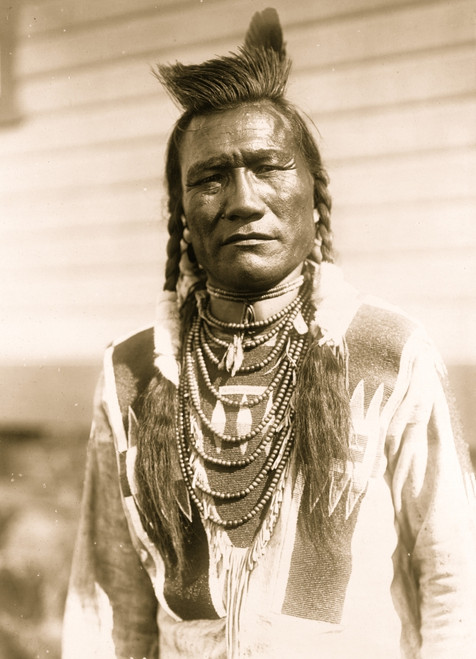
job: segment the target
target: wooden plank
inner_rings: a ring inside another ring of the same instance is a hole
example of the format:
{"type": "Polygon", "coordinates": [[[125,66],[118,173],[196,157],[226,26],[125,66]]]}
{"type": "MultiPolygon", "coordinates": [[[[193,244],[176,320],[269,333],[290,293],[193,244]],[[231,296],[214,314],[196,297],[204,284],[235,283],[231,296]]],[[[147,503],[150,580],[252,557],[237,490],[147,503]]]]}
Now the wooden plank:
{"type": "Polygon", "coordinates": [[[100,315],[107,315],[109,309],[122,306],[127,314],[127,306],[154,304],[163,282],[158,264],[155,268],[127,268],[123,265],[112,267],[90,269],[86,277],[84,268],[78,269],[75,273],[69,272],[61,277],[51,271],[33,277],[28,273],[18,273],[14,280],[1,282],[2,294],[2,310],[24,308],[26,313],[36,314],[39,309],[43,309],[43,313],[57,314],[60,309],[83,312],[82,310],[94,307],[100,315]]]}
{"type": "Polygon", "coordinates": [[[33,315],[27,313],[17,316],[17,321],[6,323],[0,319],[0,337],[4,345],[8,345],[8,354],[3,354],[2,363],[8,362],[26,365],[36,361],[43,362],[54,361],[55,359],[78,363],[88,360],[94,360],[101,367],[103,352],[112,340],[127,335],[140,328],[148,326],[153,322],[153,311],[136,309],[130,311],[128,316],[125,308],[123,315],[114,317],[104,314],[87,313],[87,308],[85,313],[75,315],[70,313],[66,315],[44,314],[33,315]],[[22,331],[17,331],[20,326],[22,331]]]}
{"type": "MultiPolygon", "coordinates": [[[[386,60],[362,63],[347,67],[324,70],[294,71],[289,84],[289,97],[311,115],[333,114],[338,111],[353,112],[357,110],[455,96],[474,94],[476,57],[474,47],[466,46],[451,50],[403,57],[394,62],[386,60]]],[[[91,69],[75,72],[73,76],[66,72],[58,73],[48,79],[41,78],[25,80],[19,88],[19,104],[25,114],[32,117],[43,113],[62,112],[94,105],[110,104],[114,105],[127,99],[138,102],[147,98],[157,99],[160,109],[157,119],[157,126],[171,126],[178,113],[150,72],[150,68],[157,60],[144,58],[137,61],[98,63],[91,69]],[[161,123],[162,112],[164,119],[161,123]]]]}
{"type": "MultiPolygon", "coordinates": [[[[363,161],[335,162],[328,160],[328,166],[338,198],[348,203],[358,203],[428,198],[467,196],[473,195],[476,170],[476,154],[470,148],[413,155],[408,157],[376,158],[363,161]],[[455,172],[455,176],[449,176],[449,172],[455,172]]],[[[0,164],[6,170],[1,182],[0,201],[3,195],[6,200],[20,193],[32,195],[41,190],[62,190],[64,196],[70,191],[82,189],[86,192],[91,189],[140,181],[147,187],[147,181],[156,182],[163,162],[160,152],[147,139],[144,143],[137,141],[125,147],[121,145],[97,147],[94,151],[81,151],[58,155],[27,156],[11,158],[0,164]]]]}
{"type": "MultiPolygon", "coordinates": [[[[319,121],[318,125],[325,156],[334,159],[341,159],[417,151],[438,148],[460,147],[476,143],[476,95],[458,100],[446,99],[436,104],[432,101],[414,105],[372,109],[354,116],[325,114],[319,121]]],[[[1,154],[13,154],[68,151],[72,148],[85,148],[103,144],[147,139],[156,144],[164,143],[172,127],[174,116],[166,111],[169,107],[169,102],[152,96],[137,101],[80,109],[62,114],[45,114],[37,116],[19,131],[11,131],[3,136],[1,154]],[[165,117],[169,118],[169,124],[165,124],[165,117]]]]}
{"type": "MultiPolygon", "coordinates": [[[[121,22],[90,24],[86,30],[68,32],[66,28],[51,35],[47,33],[43,39],[25,40],[18,45],[17,54],[17,75],[21,78],[42,73],[56,72],[64,69],[117,59],[121,60],[144,53],[175,53],[178,45],[183,55],[187,45],[208,43],[211,48],[215,30],[211,29],[211,12],[203,10],[201,5],[194,4],[186,7],[179,15],[173,13],[155,14],[146,18],[134,15],[121,22]],[[42,40],[44,44],[39,57],[39,48],[42,40]]],[[[220,21],[219,38],[221,43],[223,39],[234,42],[237,21],[220,21]]],[[[230,17],[231,7],[225,15],[230,17]]]]}
{"type": "Polygon", "coordinates": [[[344,17],[337,23],[307,23],[287,30],[289,49],[296,70],[350,64],[354,67],[358,63],[374,59],[379,60],[401,54],[407,56],[430,50],[471,43],[474,39],[474,28],[473,24],[474,4],[473,0],[459,2],[428,4],[417,3],[362,17],[358,16],[344,17]]]}
{"type": "Polygon", "coordinates": [[[462,250],[466,253],[468,249],[476,249],[476,197],[472,200],[457,199],[451,202],[429,200],[424,203],[394,204],[376,208],[369,206],[364,208],[340,207],[336,198],[332,221],[337,251],[350,258],[358,258],[363,256],[380,254],[391,257],[404,251],[423,250],[430,252],[445,250],[462,250]]]}
{"type": "Polygon", "coordinates": [[[60,190],[106,186],[135,181],[152,181],[158,177],[158,163],[163,163],[162,152],[147,140],[141,141],[137,140],[133,144],[101,146],[93,150],[81,149],[76,152],[44,154],[39,157],[34,154],[8,158],[0,164],[0,168],[5,167],[5,174],[0,183],[0,200],[3,193],[6,197],[25,190],[30,194],[39,189],[53,189],[60,190]]]}
{"type": "Polygon", "coordinates": [[[2,237],[0,272],[16,273],[20,271],[26,273],[42,272],[61,269],[66,275],[70,269],[87,268],[88,272],[96,267],[103,269],[113,266],[122,266],[126,268],[136,265],[142,270],[150,266],[155,268],[158,261],[163,261],[165,247],[159,225],[134,223],[124,225],[100,224],[67,232],[58,233],[48,232],[31,232],[27,231],[15,233],[2,237]]]}
{"type": "MultiPolygon", "coordinates": [[[[111,22],[116,19],[125,19],[138,14],[156,14],[172,10],[176,12],[182,7],[192,4],[193,0],[132,0],[88,0],[84,0],[80,2],[59,0],[43,0],[42,2],[32,1],[22,2],[18,30],[19,35],[29,38],[64,29],[71,30],[87,27],[93,22],[107,21],[111,22]]],[[[209,4],[220,0],[207,0],[209,4]]]]}
{"type": "Polygon", "coordinates": [[[99,144],[147,138],[153,140],[164,142],[175,120],[175,113],[170,106],[170,101],[162,95],[157,94],[146,97],[132,98],[123,102],[119,100],[115,103],[82,108],[73,108],[69,111],[36,115],[32,117],[27,124],[15,130],[8,131],[2,138],[0,157],[8,154],[48,152],[68,150],[72,147],[80,147],[85,148],[99,144]]]}
{"type": "Polygon", "coordinates": [[[398,154],[415,154],[433,149],[448,149],[476,145],[476,96],[458,99],[443,99],[437,103],[433,101],[399,107],[391,106],[351,115],[347,114],[331,116],[326,114],[319,120],[318,127],[322,137],[323,150],[328,158],[335,160],[355,159],[398,154]]]}
{"type": "MultiPolygon", "coordinates": [[[[407,310],[422,322],[434,343],[440,352],[447,366],[452,363],[456,363],[468,365],[476,363],[476,342],[474,338],[476,334],[476,314],[466,312],[468,308],[475,308],[476,300],[459,300],[456,295],[446,307],[436,300],[433,304],[423,301],[407,305],[407,310]]],[[[474,423],[470,428],[474,436],[474,423]]],[[[472,385],[474,393],[474,379],[472,385]]]]}
{"type": "Polygon", "coordinates": [[[48,78],[31,78],[23,80],[18,90],[18,103],[25,115],[32,116],[42,113],[62,112],[95,104],[115,103],[130,99],[136,102],[145,97],[159,98],[161,103],[167,102],[168,112],[172,116],[177,114],[171,102],[167,98],[160,85],[151,73],[151,69],[156,63],[156,58],[142,59],[103,63],[99,62],[94,66],[83,71],[76,71],[73,76],[66,72],[58,73],[48,78]]]}
{"type": "MultiPolygon", "coordinates": [[[[341,261],[346,272],[352,273],[352,277],[356,277],[359,287],[372,294],[389,297],[398,304],[410,300],[416,301],[431,300],[449,308],[459,298],[467,302],[476,300],[476,264],[471,250],[419,251],[408,250],[393,254],[374,254],[365,256],[342,254],[341,261]]],[[[476,306],[470,311],[467,307],[466,312],[476,315],[476,306]]]]}
{"type": "Polygon", "coordinates": [[[387,159],[378,159],[335,164],[329,163],[333,196],[341,202],[350,205],[386,204],[390,205],[415,201],[434,201],[440,199],[474,198],[474,183],[476,179],[476,154],[473,149],[463,150],[457,151],[427,153],[416,156],[387,159]]]}
{"type": "MultiPolygon", "coordinates": [[[[216,5],[191,4],[179,7],[180,12],[156,12],[145,16],[133,14],[123,21],[92,23],[84,30],[69,30],[66,26],[53,33],[47,32],[43,39],[25,39],[18,45],[17,70],[20,77],[52,72],[98,62],[154,53],[162,59],[183,58],[188,47],[198,43],[208,44],[209,56],[215,56],[217,44],[212,41],[218,32],[220,42],[225,39],[228,43],[225,52],[241,43],[249,22],[250,10],[241,0],[231,0],[218,11],[216,5]]],[[[472,14],[474,7],[471,0],[462,0],[449,4],[412,6],[388,13],[385,9],[380,15],[362,16],[353,12],[350,18],[343,18],[321,27],[307,16],[303,19],[307,28],[304,32],[298,18],[292,18],[299,25],[294,29],[286,29],[286,38],[296,66],[309,62],[314,51],[316,60],[321,65],[345,59],[366,59],[371,55],[376,57],[449,44],[464,43],[472,38],[472,14]],[[294,55],[292,39],[304,42],[294,55]],[[450,24],[452,29],[443,29],[450,24]]]]}
{"type": "Polygon", "coordinates": [[[110,225],[120,225],[124,223],[136,222],[165,223],[166,219],[165,200],[158,178],[151,185],[145,188],[138,183],[121,185],[117,188],[105,188],[91,189],[87,195],[83,190],[71,191],[44,190],[36,192],[33,201],[30,195],[12,195],[9,200],[1,199],[2,216],[0,218],[0,227],[3,235],[14,231],[38,233],[71,232],[77,226],[83,226],[87,230],[94,229],[95,224],[110,225]],[[32,221],[32,204],[35,208],[34,221],[32,221]]]}
{"type": "Polygon", "coordinates": [[[330,69],[326,72],[301,72],[293,78],[289,87],[289,97],[318,122],[321,115],[342,112],[348,113],[375,108],[427,101],[474,94],[476,55],[474,47],[464,46],[450,51],[432,52],[393,61],[384,60],[354,67],[330,69]]]}
{"type": "MultiPolygon", "coordinates": [[[[45,0],[41,1],[23,0],[21,7],[18,30],[20,35],[34,38],[43,33],[62,29],[77,30],[87,28],[90,23],[102,21],[127,20],[140,13],[149,17],[173,11],[177,14],[177,22],[180,27],[180,12],[188,5],[197,4],[192,0],[100,0],[83,0],[79,3],[72,0],[45,0]]],[[[281,21],[284,26],[297,22],[304,23],[311,21],[335,21],[350,15],[372,14],[382,12],[389,13],[411,4],[427,5],[427,1],[412,3],[407,0],[341,0],[337,3],[333,0],[323,0],[318,3],[309,3],[305,1],[290,3],[286,0],[274,0],[272,4],[278,11],[281,21]]],[[[215,26],[221,20],[241,22],[245,30],[253,13],[263,9],[269,5],[268,0],[207,0],[206,4],[202,3],[201,12],[210,14],[210,25],[215,26]]]]}

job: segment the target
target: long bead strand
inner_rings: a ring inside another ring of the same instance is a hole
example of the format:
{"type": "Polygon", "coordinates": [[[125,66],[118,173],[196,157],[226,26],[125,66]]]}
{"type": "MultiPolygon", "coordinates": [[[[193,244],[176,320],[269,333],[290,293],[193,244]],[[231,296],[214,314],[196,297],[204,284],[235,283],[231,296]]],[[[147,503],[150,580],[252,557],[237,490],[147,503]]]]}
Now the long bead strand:
{"type": "MultiPolygon", "coordinates": [[[[205,300],[193,322],[186,341],[182,374],[179,382],[176,433],[177,448],[180,467],[188,492],[203,518],[225,529],[234,529],[251,520],[265,508],[284,474],[294,442],[292,398],[297,371],[301,363],[308,338],[301,328],[309,325],[311,314],[309,277],[302,277],[304,282],[298,295],[282,310],[265,319],[258,321],[253,320],[251,306],[242,323],[226,323],[212,316],[205,300]],[[226,348],[230,344],[214,335],[213,329],[227,332],[239,333],[240,346],[247,350],[263,345],[274,336],[279,337],[266,356],[257,363],[234,366],[231,375],[259,372],[274,361],[277,370],[261,394],[249,397],[244,404],[220,393],[213,383],[207,368],[206,358],[216,367],[220,362],[208,344],[226,348]],[[267,398],[273,401],[260,420],[248,433],[232,435],[216,431],[201,405],[201,387],[205,387],[215,400],[232,409],[257,406],[267,398]],[[201,481],[195,463],[197,458],[207,470],[206,465],[216,465],[232,472],[245,468],[257,459],[269,446],[269,452],[247,485],[237,490],[221,491],[201,481]],[[258,437],[258,443],[249,454],[235,459],[227,459],[217,455],[210,455],[203,449],[192,423],[192,413],[211,435],[226,443],[240,445],[258,437]],[[210,501],[217,500],[224,503],[244,499],[266,479],[270,479],[258,500],[245,514],[233,519],[222,519],[210,501]],[[304,322],[296,323],[300,313],[304,322]]],[[[285,285],[269,292],[271,298],[288,292],[285,285]]],[[[226,291],[214,289],[209,292],[217,297],[228,295],[226,291]]],[[[251,298],[242,298],[248,306],[251,298]]],[[[291,282],[289,286],[298,286],[291,282]]]]}

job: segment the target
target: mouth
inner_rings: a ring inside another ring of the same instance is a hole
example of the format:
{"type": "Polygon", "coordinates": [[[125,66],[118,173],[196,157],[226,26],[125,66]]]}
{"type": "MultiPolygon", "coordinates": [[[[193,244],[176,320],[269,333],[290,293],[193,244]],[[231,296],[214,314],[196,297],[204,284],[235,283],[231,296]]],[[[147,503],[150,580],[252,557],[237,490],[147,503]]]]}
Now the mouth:
{"type": "Polygon", "coordinates": [[[228,237],[223,241],[223,245],[235,244],[239,244],[252,245],[264,242],[273,240],[274,238],[267,234],[255,232],[251,232],[249,233],[235,233],[228,237]]]}

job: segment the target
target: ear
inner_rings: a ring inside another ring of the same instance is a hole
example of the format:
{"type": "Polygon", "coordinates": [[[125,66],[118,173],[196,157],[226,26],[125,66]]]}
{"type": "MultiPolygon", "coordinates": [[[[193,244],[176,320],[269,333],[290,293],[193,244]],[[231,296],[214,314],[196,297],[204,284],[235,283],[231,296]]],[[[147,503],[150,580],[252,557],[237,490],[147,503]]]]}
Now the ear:
{"type": "Polygon", "coordinates": [[[191,239],[191,235],[190,231],[187,226],[184,226],[183,232],[182,237],[183,235],[183,240],[189,245],[190,245],[192,241],[191,239]]]}

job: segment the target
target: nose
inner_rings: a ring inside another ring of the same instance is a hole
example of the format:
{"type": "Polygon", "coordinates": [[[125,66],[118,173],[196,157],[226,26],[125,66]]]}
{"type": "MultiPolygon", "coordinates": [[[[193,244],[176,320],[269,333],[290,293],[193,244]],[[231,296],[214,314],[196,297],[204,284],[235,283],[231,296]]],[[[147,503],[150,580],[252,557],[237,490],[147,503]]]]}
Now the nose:
{"type": "Polygon", "coordinates": [[[229,186],[224,213],[225,217],[230,220],[259,219],[265,214],[265,205],[256,188],[256,183],[253,179],[253,173],[243,168],[236,168],[233,172],[233,176],[229,186]]]}

